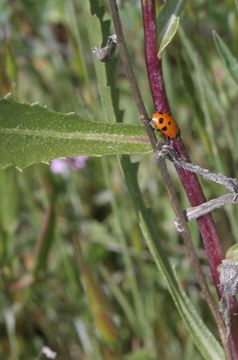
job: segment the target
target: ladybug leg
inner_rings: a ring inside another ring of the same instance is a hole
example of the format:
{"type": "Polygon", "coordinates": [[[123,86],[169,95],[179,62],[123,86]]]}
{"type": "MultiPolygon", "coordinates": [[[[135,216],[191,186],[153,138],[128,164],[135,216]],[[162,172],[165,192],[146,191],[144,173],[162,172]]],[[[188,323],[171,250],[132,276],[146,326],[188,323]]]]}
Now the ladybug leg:
{"type": "Polygon", "coordinates": [[[173,139],[169,138],[171,137],[166,136],[166,144],[171,145],[173,144],[173,139]]]}
{"type": "Polygon", "coordinates": [[[152,129],[153,130],[158,130],[152,122],[153,121],[149,121],[147,122],[148,124],[152,129]]]}

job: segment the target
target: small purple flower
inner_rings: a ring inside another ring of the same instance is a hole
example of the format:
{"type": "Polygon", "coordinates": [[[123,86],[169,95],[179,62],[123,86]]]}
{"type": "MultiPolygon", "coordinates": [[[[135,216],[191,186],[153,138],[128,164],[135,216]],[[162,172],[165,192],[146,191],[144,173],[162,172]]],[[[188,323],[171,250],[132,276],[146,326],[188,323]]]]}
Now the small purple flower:
{"type": "Polygon", "coordinates": [[[66,159],[54,159],[53,161],[52,159],[50,166],[52,173],[66,175],[66,176],[69,175],[69,168],[66,159]]]}
{"type": "Polygon", "coordinates": [[[80,170],[84,168],[89,157],[87,156],[79,156],[77,157],[73,157],[66,159],[56,159],[52,160],[50,166],[52,173],[59,174],[60,174],[67,177],[70,173],[70,171],[75,171],[80,170]]]}
{"type": "Polygon", "coordinates": [[[79,156],[77,157],[72,157],[68,159],[67,160],[69,164],[71,169],[74,170],[80,170],[84,168],[89,157],[87,156],[79,156]]]}

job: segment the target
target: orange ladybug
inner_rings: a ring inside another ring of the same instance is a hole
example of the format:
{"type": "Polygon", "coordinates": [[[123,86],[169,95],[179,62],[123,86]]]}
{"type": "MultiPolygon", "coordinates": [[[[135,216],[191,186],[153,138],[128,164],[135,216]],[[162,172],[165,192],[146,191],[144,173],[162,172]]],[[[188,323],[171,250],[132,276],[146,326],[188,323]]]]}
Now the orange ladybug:
{"type": "Polygon", "coordinates": [[[156,129],[160,131],[165,135],[172,139],[176,139],[178,136],[180,131],[177,124],[175,119],[168,113],[164,112],[156,112],[152,114],[151,124],[155,130],[156,129]]]}

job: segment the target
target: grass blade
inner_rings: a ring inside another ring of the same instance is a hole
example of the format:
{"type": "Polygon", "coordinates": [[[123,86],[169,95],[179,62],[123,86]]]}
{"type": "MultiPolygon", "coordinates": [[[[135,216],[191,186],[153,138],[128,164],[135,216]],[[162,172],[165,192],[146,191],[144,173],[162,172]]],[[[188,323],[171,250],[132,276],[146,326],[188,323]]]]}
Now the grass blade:
{"type": "Polygon", "coordinates": [[[226,66],[226,67],[234,81],[238,84],[238,62],[236,58],[233,55],[228,47],[216,31],[213,31],[213,39],[216,46],[218,52],[220,56],[224,62],[226,66]]]}

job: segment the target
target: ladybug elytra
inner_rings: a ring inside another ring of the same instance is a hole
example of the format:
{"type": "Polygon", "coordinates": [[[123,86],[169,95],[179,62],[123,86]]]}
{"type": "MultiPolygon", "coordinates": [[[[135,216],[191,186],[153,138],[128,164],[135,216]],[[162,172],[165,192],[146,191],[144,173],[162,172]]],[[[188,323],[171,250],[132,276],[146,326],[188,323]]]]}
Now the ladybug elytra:
{"type": "Polygon", "coordinates": [[[154,113],[153,113],[151,121],[152,122],[152,126],[163,133],[165,135],[172,139],[176,139],[178,137],[179,133],[180,132],[176,121],[169,113],[163,112],[156,112],[154,113]]]}

